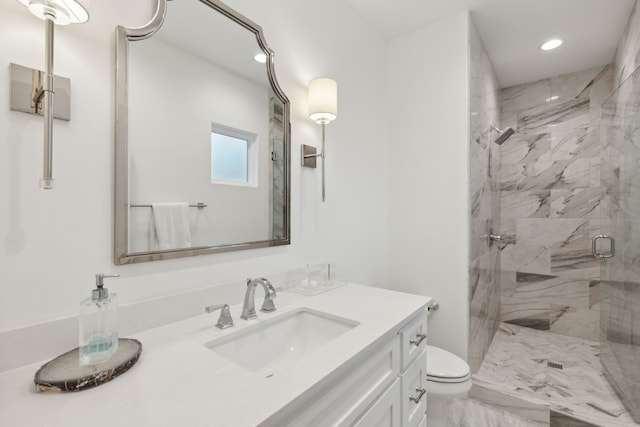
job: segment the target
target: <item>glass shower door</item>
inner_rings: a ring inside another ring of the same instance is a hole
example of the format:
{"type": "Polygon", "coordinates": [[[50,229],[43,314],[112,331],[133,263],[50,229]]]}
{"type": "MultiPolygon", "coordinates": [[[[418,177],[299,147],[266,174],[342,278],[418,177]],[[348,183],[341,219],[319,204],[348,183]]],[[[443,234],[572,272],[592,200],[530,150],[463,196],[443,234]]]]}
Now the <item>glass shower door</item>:
{"type": "Polygon", "coordinates": [[[594,255],[602,258],[601,271],[600,359],[609,380],[636,421],[640,423],[640,68],[620,86],[602,106],[601,135],[601,184],[606,190],[606,195],[601,205],[601,235],[593,237],[594,255]]]}

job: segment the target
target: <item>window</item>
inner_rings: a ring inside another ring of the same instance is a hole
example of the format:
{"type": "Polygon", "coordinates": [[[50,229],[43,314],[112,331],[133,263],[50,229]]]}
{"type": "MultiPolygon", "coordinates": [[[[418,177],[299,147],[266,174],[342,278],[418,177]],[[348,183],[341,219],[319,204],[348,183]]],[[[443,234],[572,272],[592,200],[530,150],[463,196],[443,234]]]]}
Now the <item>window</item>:
{"type": "Polygon", "coordinates": [[[251,186],[257,186],[257,173],[256,169],[257,163],[255,158],[257,154],[256,140],[257,135],[252,133],[220,125],[212,123],[211,140],[211,183],[223,184],[251,186]]]}

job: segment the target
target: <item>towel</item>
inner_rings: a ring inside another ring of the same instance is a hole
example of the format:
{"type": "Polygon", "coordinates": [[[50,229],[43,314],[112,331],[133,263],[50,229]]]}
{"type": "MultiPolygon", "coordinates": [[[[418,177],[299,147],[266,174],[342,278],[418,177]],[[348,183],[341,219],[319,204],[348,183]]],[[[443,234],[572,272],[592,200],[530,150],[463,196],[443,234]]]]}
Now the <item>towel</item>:
{"type": "Polygon", "coordinates": [[[186,248],[191,247],[191,233],[188,218],[188,212],[189,204],[185,202],[174,202],[172,203],[153,203],[150,224],[150,251],[186,248]]]}

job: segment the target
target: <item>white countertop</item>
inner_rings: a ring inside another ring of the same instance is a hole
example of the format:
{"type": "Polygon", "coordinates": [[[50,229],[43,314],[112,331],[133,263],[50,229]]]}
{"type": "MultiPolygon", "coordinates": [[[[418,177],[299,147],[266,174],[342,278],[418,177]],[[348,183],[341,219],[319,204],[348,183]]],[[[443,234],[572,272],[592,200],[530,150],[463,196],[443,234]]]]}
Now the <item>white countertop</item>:
{"type": "MultiPolygon", "coordinates": [[[[6,372],[0,375],[0,426],[48,426],[137,427],[190,426],[251,427],[259,425],[299,396],[310,391],[333,372],[373,343],[392,333],[410,317],[424,309],[430,298],[371,287],[349,284],[343,287],[312,297],[282,291],[275,302],[278,309],[275,313],[258,313],[258,319],[249,321],[240,320],[241,306],[231,306],[231,312],[236,326],[222,331],[214,327],[219,313],[205,314],[133,336],[143,343],[143,351],[139,362],[122,376],[95,388],[73,393],[38,393],[33,385],[33,375],[45,361],[6,372]],[[308,356],[286,372],[281,372],[269,378],[250,372],[207,349],[204,344],[219,337],[237,332],[300,307],[306,307],[356,321],[358,325],[308,356]]],[[[259,290],[256,294],[256,307],[260,307],[262,295],[259,290]]]]}

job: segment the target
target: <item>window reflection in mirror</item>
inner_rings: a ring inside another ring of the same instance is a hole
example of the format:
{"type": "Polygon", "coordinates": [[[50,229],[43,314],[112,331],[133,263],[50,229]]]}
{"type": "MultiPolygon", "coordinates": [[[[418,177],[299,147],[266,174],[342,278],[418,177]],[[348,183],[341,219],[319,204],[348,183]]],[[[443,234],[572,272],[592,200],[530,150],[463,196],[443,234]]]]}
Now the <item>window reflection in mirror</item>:
{"type": "Polygon", "coordinates": [[[259,150],[257,141],[258,135],[245,131],[230,128],[220,125],[213,124],[211,134],[211,177],[212,183],[233,185],[258,186],[257,177],[258,173],[257,154],[259,150]]]}

